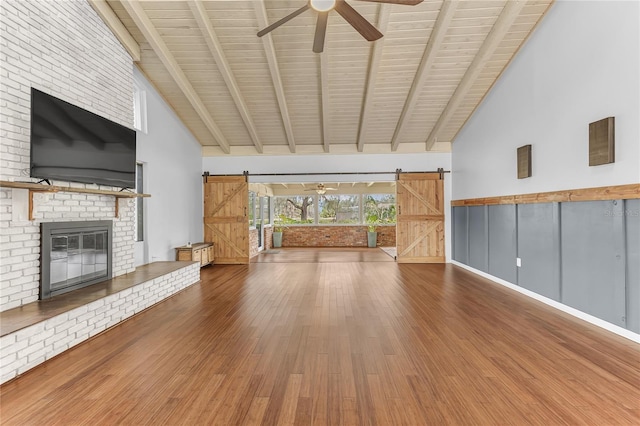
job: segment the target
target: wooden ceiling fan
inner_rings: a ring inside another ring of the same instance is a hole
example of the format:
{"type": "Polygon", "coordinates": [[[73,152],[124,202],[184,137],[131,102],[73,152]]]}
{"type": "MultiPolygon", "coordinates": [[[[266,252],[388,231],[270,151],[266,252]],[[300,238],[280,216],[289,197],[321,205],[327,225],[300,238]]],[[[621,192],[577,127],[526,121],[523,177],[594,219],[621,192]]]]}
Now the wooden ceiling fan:
{"type": "MultiPolygon", "coordinates": [[[[308,0],[306,5],[265,28],[257,33],[258,37],[261,37],[309,9],[312,9],[318,12],[313,48],[314,53],[321,53],[324,48],[324,44],[329,12],[334,9],[355,29],[368,41],[374,41],[384,36],[378,30],[344,0],[308,0]]],[[[424,0],[360,0],[373,2],[406,5],[417,5],[424,0]]]]}

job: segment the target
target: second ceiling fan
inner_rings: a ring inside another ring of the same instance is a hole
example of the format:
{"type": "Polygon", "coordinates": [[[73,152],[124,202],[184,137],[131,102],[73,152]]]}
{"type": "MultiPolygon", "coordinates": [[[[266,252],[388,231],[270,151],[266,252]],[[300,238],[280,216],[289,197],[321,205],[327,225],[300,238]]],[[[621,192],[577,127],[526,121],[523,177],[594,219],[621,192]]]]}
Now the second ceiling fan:
{"type": "Polygon", "coordinates": [[[307,191],[315,191],[316,193],[320,195],[324,195],[327,191],[334,191],[338,189],[336,188],[327,187],[322,183],[318,184],[317,184],[315,188],[307,189],[304,190],[307,191]]]}
{"type": "MultiPolygon", "coordinates": [[[[384,36],[378,30],[344,0],[309,0],[306,5],[291,13],[283,18],[263,29],[256,34],[261,37],[309,9],[312,9],[318,12],[313,47],[314,53],[321,53],[324,48],[324,44],[329,12],[334,9],[355,29],[368,41],[374,41],[384,36]]],[[[406,5],[415,5],[420,3],[424,0],[362,0],[373,2],[406,5]]]]}

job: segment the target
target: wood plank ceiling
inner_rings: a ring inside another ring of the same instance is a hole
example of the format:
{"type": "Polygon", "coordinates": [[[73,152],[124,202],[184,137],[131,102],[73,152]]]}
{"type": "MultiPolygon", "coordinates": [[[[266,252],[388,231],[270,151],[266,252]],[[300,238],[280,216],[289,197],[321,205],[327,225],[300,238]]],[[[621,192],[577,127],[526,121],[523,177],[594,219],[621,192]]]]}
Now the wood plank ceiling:
{"type": "Polygon", "coordinates": [[[348,2],[385,35],[379,41],[367,42],[334,11],[330,12],[324,53],[312,53],[317,12],[309,10],[261,38],[256,35],[258,31],[304,5],[305,0],[227,1],[185,1],[89,0],[132,55],[139,68],[155,86],[202,145],[204,155],[234,154],[239,155],[299,153],[366,153],[448,151],[457,134],[553,2],[549,0],[479,0],[457,1],[426,0],[415,6],[398,5],[352,0],[348,2]]]}

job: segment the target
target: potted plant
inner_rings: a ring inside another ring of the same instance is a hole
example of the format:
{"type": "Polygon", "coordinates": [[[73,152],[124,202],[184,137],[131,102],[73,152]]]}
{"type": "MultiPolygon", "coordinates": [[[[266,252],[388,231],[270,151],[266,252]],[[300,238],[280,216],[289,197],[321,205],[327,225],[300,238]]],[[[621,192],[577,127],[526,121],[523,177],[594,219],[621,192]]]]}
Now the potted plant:
{"type": "Polygon", "coordinates": [[[376,214],[372,214],[367,216],[367,221],[368,225],[367,230],[368,230],[367,234],[368,246],[370,248],[375,248],[377,245],[377,232],[376,230],[379,218],[376,214]]]}
{"type": "Polygon", "coordinates": [[[285,227],[283,225],[279,224],[278,225],[274,225],[273,234],[273,246],[274,248],[278,248],[282,247],[282,242],[283,232],[285,227]]]}
{"type": "Polygon", "coordinates": [[[273,247],[278,248],[282,247],[283,230],[284,232],[287,223],[287,219],[284,215],[280,215],[275,218],[273,226],[273,247]]]}

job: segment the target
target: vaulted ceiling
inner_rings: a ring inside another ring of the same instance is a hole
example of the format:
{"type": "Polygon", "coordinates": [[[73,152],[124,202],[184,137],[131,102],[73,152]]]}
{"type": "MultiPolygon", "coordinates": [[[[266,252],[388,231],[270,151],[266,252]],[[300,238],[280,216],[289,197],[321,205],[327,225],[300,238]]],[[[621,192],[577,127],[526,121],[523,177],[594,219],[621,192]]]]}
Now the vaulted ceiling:
{"type": "Polygon", "coordinates": [[[384,34],[380,40],[368,42],[334,10],[329,13],[324,52],[312,52],[317,12],[310,9],[259,39],[257,32],[305,5],[306,0],[226,1],[149,1],[89,0],[129,51],[139,67],[202,145],[204,155],[240,155],[302,153],[366,153],[448,151],[457,134],[550,6],[553,0],[479,0],[457,1],[426,0],[414,6],[350,0],[349,4],[384,34]]]}

